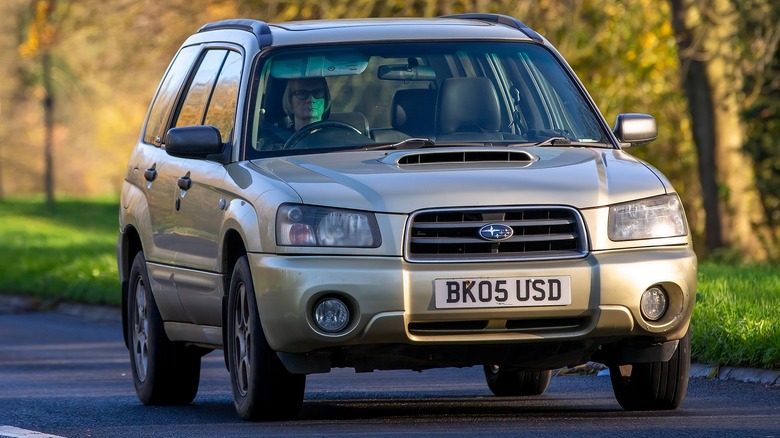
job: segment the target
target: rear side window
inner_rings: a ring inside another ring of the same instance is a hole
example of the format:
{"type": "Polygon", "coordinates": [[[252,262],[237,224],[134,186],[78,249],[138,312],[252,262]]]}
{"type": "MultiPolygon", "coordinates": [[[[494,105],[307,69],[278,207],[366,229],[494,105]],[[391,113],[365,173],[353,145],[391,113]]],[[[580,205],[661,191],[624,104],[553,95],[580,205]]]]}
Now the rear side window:
{"type": "Polygon", "coordinates": [[[173,107],[182,84],[186,78],[188,73],[199,50],[199,46],[190,46],[181,49],[172,63],[160,86],[150,109],[143,138],[144,142],[157,145],[159,146],[162,142],[163,134],[170,116],[173,107]]]}
{"type": "Polygon", "coordinates": [[[206,51],[201,59],[198,68],[189,84],[185,97],[175,121],[174,127],[201,125],[205,124],[215,126],[220,132],[223,143],[228,139],[235,120],[236,105],[242,64],[240,54],[223,49],[206,51]]]}

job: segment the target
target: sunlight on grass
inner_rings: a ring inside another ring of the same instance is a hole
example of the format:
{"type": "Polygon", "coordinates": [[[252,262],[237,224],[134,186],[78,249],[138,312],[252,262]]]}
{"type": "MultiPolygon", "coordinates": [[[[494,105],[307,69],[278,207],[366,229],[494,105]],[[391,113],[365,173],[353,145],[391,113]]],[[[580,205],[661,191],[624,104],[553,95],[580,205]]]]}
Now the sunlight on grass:
{"type": "Polygon", "coordinates": [[[115,251],[118,228],[117,217],[118,201],[114,199],[91,199],[87,200],[60,200],[53,211],[46,210],[42,201],[10,200],[0,202],[0,292],[30,295],[43,299],[77,301],[98,304],[120,304],[118,275],[115,257],[115,251]]]}
{"type": "Polygon", "coordinates": [[[739,366],[757,366],[771,368],[780,368],[780,287],[780,268],[768,266],[731,266],[704,264],[700,266],[698,298],[692,321],[694,343],[692,349],[694,356],[702,362],[739,366]]]}

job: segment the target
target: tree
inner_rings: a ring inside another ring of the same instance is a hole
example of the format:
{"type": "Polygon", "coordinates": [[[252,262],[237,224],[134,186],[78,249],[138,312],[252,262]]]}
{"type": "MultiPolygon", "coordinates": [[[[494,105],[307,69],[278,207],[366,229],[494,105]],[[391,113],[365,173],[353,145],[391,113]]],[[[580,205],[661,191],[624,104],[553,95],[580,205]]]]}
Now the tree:
{"type": "MultiPolygon", "coordinates": [[[[2,154],[4,147],[3,141],[5,140],[4,124],[0,124],[0,202],[4,199],[3,171],[3,165],[6,163],[3,159],[2,154]]],[[[2,104],[2,86],[0,86],[0,121],[3,117],[2,104]]]]}
{"type": "Polygon", "coordinates": [[[780,109],[780,55],[778,51],[780,4],[775,0],[688,0],[616,2],[612,0],[289,0],[93,0],[4,0],[0,5],[0,71],[2,75],[1,194],[40,192],[39,174],[60,192],[89,195],[115,193],[119,190],[126,159],[137,135],[155,86],[179,44],[203,22],[242,16],[274,22],[298,19],[383,16],[432,16],[475,11],[516,16],[553,42],[584,82],[609,122],[620,112],[648,112],[657,117],[659,138],[650,145],[628,151],[661,169],[670,179],[684,201],[699,255],[734,247],[742,255],[763,257],[762,238],[765,247],[780,246],[767,231],[757,234],[750,228],[764,224],[780,238],[780,109]],[[29,156],[51,156],[56,151],[56,174],[29,156]],[[21,141],[29,145],[23,155],[11,152],[12,145],[21,141]],[[24,20],[12,22],[20,8],[25,9],[24,20]],[[47,114],[45,128],[38,111],[42,106],[47,114]]]}
{"type": "Polygon", "coordinates": [[[744,76],[740,68],[739,36],[740,28],[739,16],[731,0],[671,0],[672,22],[678,41],[678,55],[680,59],[683,89],[687,99],[699,164],[699,174],[706,217],[705,232],[705,244],[709,252],[732,252],[744,259],[763,259],[767,255],[755,228],[765,222],[755,186],[755,179],[752,160],[743,150],[745,135],[741,117],[742,111],[744,76]]]}
{"type": "Polygon", "coordinates": [[[745,149],[751,156],[755,166],[756,184],[761,196],[761,202],[769,232],[765,244],[773,259],[780,260],[780,140],[780,60],[780,28],[777,24],[780,20],[780,4],[772,0],[755,0],[748,2],[735,2],[743,24],[743,51],[745,55],[741,65],[745,75],[745,105],[744,120],[747,130],[745,149]]]}
{"type": "Polygon", "coordinates": [[[27,36],[25,40],[19,47],[19,51],[22,56],[28,58],[38,58],[40,62],[40,72],[41,84],[43,93],[41,99],[44,115],[44,186],[47,207],[51,209],[54,205],[54,167],[53,160],[54,138],[54,117],[55,101],[53,88],[52,67],[52,53],[57,41],[57,26],[60,19],[56,13],[57,7],[57,0],[33,0],[30,5],[31,12],[27,29],[27,36]]]}

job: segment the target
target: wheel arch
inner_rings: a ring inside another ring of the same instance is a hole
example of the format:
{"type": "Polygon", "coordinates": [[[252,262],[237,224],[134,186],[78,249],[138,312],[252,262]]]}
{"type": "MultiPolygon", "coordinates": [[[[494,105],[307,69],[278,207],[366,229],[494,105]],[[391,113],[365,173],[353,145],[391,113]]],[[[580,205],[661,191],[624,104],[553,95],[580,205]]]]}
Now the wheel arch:
{"type": "Polygon", "coordinates": [[[226,366],[228,366],[227,347],[227,320],[228,298],[233,269],[239,259],[247,253],[245,242],[241,234],[238,230],[231,228],[224,235],[222,247],[222,267],[225,273],[223,286],[222,307],[221,315],[222,325],[222,336],[224,357],[226,366]]]}
{"type": "Polygon", "coordinates": [[[123,332],[123,337],[126,347],[130,349],[130,346],[127,329],[129,282],[130,272],[133,261],[137,254],[143,250],[141,239],[137,229],[133,226],[129,224],[120,234],[117,249],[118,270],[121,284],[121,312],[123,332]]]}

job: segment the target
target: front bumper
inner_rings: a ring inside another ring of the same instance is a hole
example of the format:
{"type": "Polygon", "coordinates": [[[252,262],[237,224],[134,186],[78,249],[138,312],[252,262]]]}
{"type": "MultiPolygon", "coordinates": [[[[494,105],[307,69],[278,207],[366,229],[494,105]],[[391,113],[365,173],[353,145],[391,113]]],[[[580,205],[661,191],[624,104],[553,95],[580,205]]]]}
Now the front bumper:
{"type": "Polygon", "coordinates": [[[689,246],[593,252],[581,259],[532,262],[447,264],[408,263],[396,257],[285,256],[249,254],[261,322],[270,346],[278,352],[305,354],[328,348],[391,345],[431,346],[486,345],[580,341],[598,344],[641,338],[658,343],[682,338],[686,333],[694,304],[697,276],[695,255],[689,246]],[[568,306],[476,309],[435,309],[432,284],[436,278],[473,278],[570,275],[572,302],[568,306]],[[353,317],[345,332],[329,335],[317,329],[311,317],[313,305],[325,295],[337,295],[349,303],[353,317]],[[649,322],[642,318],[639,307],[641,293],[653,285],[660,285],[668,292],[670,309],[659,321],[649,322]]]}

